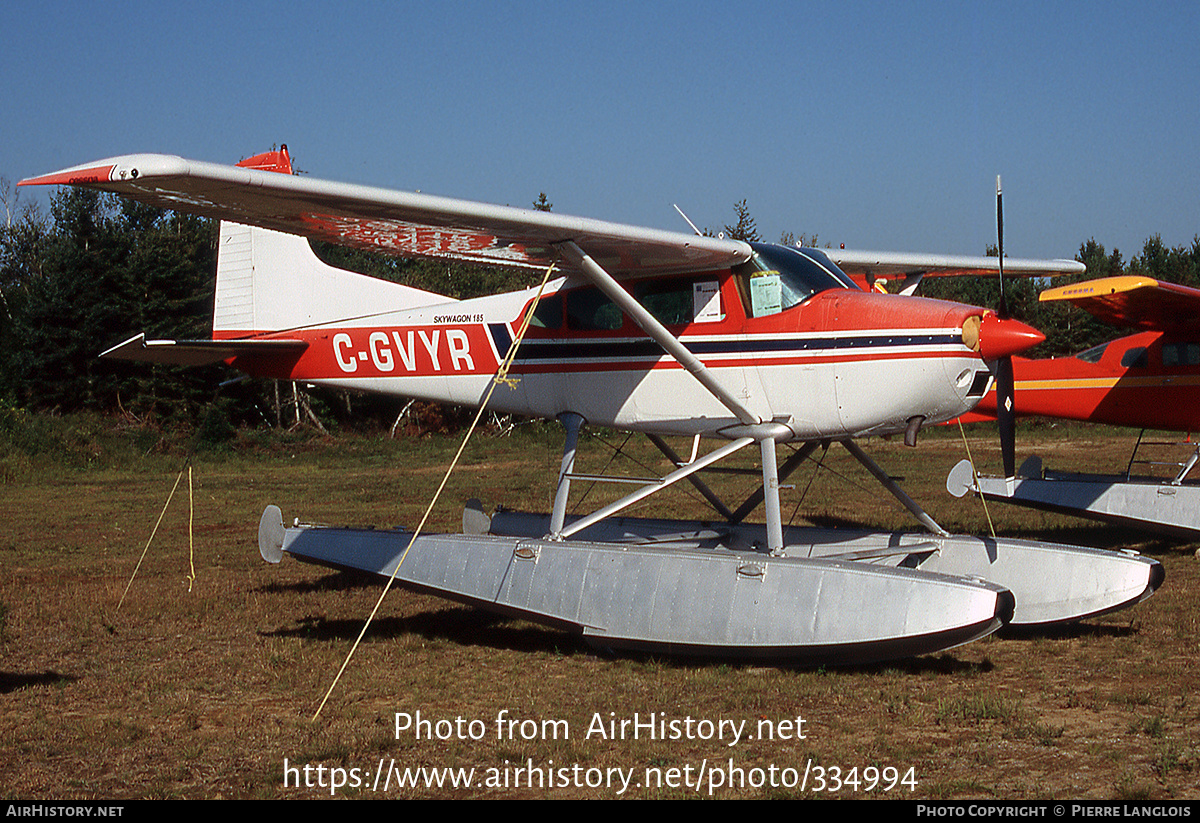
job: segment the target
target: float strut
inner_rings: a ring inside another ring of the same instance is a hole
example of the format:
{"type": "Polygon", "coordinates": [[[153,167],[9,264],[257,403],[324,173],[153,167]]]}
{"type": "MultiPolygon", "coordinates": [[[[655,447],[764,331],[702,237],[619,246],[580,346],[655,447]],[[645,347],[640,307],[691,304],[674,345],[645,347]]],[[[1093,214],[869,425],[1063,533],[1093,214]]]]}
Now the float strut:
{"type": "Polygon", "coordinates": [[[934,533],[941,536],[949,536],[948,532],[939,525],[910,497],[897,485],[895,481],[856,444],[850,439],[840,441],[853,456],[894,496],[927,528],[934,533]]]}
{"type": "Polygon", "coordinates": [[[566,431],[563,453],[558,482],[554,498],[550,527],[550,538],[561,539],[564,524],[569,493],[571,473],[573,472],[579,433],[584,421],[584,417],[572,412],[567,412],[558,416],[566,431]]]}
{"type": "Polygon", "coordinates": [[[776,444],[773,438],[767,437],[760,441],[763,479],[763,485],[768,551],[773,555],[781,555],[783,551],[783,541],[776,448],[776,444]]]}

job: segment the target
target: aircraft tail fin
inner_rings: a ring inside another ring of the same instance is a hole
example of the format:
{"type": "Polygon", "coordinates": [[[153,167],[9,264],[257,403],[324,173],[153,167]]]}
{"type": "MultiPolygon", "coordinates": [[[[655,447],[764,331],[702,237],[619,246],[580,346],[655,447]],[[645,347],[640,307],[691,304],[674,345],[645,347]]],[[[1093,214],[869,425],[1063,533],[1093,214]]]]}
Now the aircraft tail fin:
{"type": "Polygon", "coordinates": [[[214,338],[228,338],[262,332],[306,327],[378,314],[382,311],[397,310],[453,302],[452,298],[336,268],[320,260],[304,237],[222,221],[220,229],[213,325],[214,338]]]}

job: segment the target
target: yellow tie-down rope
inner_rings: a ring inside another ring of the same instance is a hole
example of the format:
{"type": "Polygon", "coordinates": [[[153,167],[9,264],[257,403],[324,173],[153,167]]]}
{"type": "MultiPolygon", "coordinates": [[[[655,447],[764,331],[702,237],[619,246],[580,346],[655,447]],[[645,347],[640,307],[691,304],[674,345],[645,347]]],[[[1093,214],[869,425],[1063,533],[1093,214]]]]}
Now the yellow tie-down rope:
{"type": "Polygon", "coordinates": [[[980,489],[979,482],[979,477],[969,447],[961,419],[958,419],[958,424],[966,452],[967,458],[970,463],[972,471],[972,477],[977,493],[982,504],[992,538],[996,539],[996,532],[986,502],[986,498],[980,489]]]}
{"type": "Polygon", "coordinates": [[[170,504],[186,469],[189,481],[189,553],[190,571],[187,577],[189,594],[191,592],[196,579],[194,564],[194,541],[193,537],[194,509],[194,500],[192,490],[192,468],[189,461],[180,472],[148,539],[143,551],[119,600],[116,612],[119,612],[153,540],[170,504]]]}
{"type": "Polygon", "coordinates": [[[394,581],[411,547],[421,533],[448,480],[483,414],[497,385],[503,383],[514,388],[518,380],[507,376],[516,355],[517,350],[528,328],[546,285],[555,267],[553,262],[547,269],[534,300],[530,303],[508,351],[499,366],[480,404],[479,408],[443,478],[403,553],[342,665],[312,718],[316,720],[340,679],[394,581]]]}

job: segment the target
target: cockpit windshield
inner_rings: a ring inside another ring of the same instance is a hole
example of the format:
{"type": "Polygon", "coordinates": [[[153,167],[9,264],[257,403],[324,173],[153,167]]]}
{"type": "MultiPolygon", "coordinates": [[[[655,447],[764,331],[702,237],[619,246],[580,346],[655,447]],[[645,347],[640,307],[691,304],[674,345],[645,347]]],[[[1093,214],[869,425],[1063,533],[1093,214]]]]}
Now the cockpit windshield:
{"type": "Polygon", "coordinates": [[[1098,363],[1101,359],[1106,349],[1109,344],[1107,342],[1088,349],[1075,355],[1076,358],[1089,363],[1098,363]]]}
{"type": "Polygon", "coordinates": [[[779,313],[803,302],[816,293],[833,288],[858,290],[858,286],[822,252],[816,249],[752,243],[753,253],[750,260],[735,269],[749,317],[760,317],[779,313]]]}

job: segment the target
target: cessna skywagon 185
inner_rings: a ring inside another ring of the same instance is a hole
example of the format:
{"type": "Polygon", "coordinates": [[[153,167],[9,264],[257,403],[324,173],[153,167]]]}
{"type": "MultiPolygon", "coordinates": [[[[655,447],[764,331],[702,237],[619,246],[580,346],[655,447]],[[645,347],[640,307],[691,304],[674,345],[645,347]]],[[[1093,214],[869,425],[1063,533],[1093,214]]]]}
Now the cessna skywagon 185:
{"type": "MultiPolygon", "coordinates": [[[[1113,326],[1136,329],[1136,333],[1089,349],[1073,357],[1036,360],[1014,358],[1014,399],[1020,413],[1164,431],[1200,432],[1200,289],[1138,276],[1119,276],[1083,282],[1042,291],[1040,301],[1068,301],[1113,326]]],[[[1129,525],[1193,539],[1200,535],[1200,485],[1185,481],[1200,457],[1197,447],[1172,478],[1164,480],[1132,474],[1141,436],[1124,474],[1099,475],[1043,471],[1038,457],[1025,461],[1011,484],[998,478],[974,477],[969,465],[958,464],[947,479],[947,489],[958,496],[972,489],[991,499],[1129,525]]],[[[969,417],[980,420],[996,414],[995,394],[989,392],[969,417]]]]}
{"type": "MultiPolygon", "coordinates": [[[[567,434],[552,512],[545,515],[467,510],[462,535],[434,535],[282,525],[280,509],[268,506],[258,527],[262,556],[277,563],[285,552],[303,560],[391,575],[401,584],[573,630],[600,647],[853,663],[931,652],[987,635],[1006,623],[1053,623],[1107,612],[1147,598],[1164,579],[1160,564],[1138,556],[1016,540],[982,540],[948,535],[866,456],[852,438],[901,433],[913,444],[922,425],[947,421],[973,408],[990,383],[992,365],[1042,339],[1040,333],[981,308],[861,290],[824,252],[655,230],[543,212],[320,181],[291,174],[286,148],[231,167],[158,155],[134,155],[93,162],[23,182],[88,187],[222,220],[212,341],[148,341],[139,335],[105,353],[110,357],[176,363],[225,362],[250,374],[475,406],[481,405],[514,340],[522,340],[487,406],[497,411],[561,420],[567,434]],[[932,532],[926,535],[783,529],[779,483],[822,443],[843,442],[932,532]],[[317,259],[305,236],[414,256],[560,272],[543,287],[461,301],[331,268],[317,259]],[[674,464],[674,470],[586,516],[566,517],[577,439],[583,424],[645,432],[674,464]],[[633,503],[686,478],[716,508],[720,522],[666,522],[613,517],[633,503]],[[760,450],[762,486],[738,507],[727,506],[698,475],[699,471],[750,445],[760,450]],[[690,456],[680,457],[665,436],[691,437],[690,456]],[[802,445],[779,467],[775,450],[779,443],[802,445]],[[766,524],[742,522],[761,502],[766,524]]],[[[996,272],[997,259],[911,257],[911,269],[996,272]]],[[[1079,270],[1073,261],[1026,261],[1008,266],[1043,275],[1079,270]]]]}

